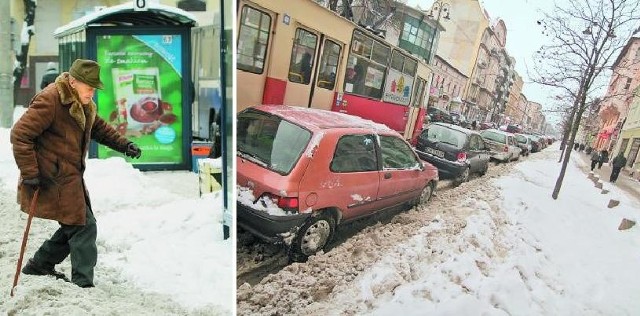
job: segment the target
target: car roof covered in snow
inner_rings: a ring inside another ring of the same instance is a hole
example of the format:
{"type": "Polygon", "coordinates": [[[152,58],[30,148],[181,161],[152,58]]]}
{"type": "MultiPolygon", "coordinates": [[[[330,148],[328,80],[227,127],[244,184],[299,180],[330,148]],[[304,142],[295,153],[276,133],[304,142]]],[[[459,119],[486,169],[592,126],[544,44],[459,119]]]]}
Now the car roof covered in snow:
{"type": "Polygon", "coordinates": [[[341,128],[360,128],[372,130],[377,132],[392,133],[397,133],[385,125],[368,120],[359,117],[338,112],[303,107],[280,105],[259,105],[248,109],[258,110],[282,117],[291,122],[307,128],[311,130],[323,130],[341,128]]]}

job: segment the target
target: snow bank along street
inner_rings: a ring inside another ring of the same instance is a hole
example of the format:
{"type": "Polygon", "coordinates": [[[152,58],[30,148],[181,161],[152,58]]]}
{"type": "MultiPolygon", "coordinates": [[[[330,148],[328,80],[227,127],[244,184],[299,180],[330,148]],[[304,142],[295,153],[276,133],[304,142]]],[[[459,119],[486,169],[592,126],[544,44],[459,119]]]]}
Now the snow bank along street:
{"type": "Polygon", "coordinates": [[[464,315],[485,313],[495,315],[561,315],[578,314],[601,315],[631,315],[640,310],[640,275],[636,272],[640,257],[640,232],[637,225],[627,230],[617,229],[623,218],[635,221],[640,220],[638,197],[629,196],[614,186],[604,183],[605,194],[579,169],[580,157],[572,157],[558,201],[551,198],[551,193],[560,169],[558,145],[554,145],[515,164],[491,166],[487,176],[439,193],[427,206],[421,206],[395,216],[389,224],[377,224],[367,228],[328,252],[311,257],[306,263],[294,263],[267,277],[254,286],[247,284],[239,285],[237,297],[239,315],[301,314],[337,315],[342,314],[464,315]],[[610,198],[621,203],[615,208],[607,208],[610,198]]]}
{"type": "MultiPolygon", "coordinates": [[[[219,192],[198,196],[198,175],[187,171],[141,173],[119,157],[103,160],[89,159],[85,177],[98,225],[98,260],[95,272],[96,288],[86,289],[49,277],[21,275],[15,297],[11,298],[9,294],[15,271],[27,215],[19,211],[15,190],[18,179],[18,171],[12,155],[8,129],[0,129],[0,229],[3,233],[0,238],[0,314],[33,315],[54,314],[91,315],[229,315],[233,309],[233,277],[234,265],[231,239],[222,240],[222,197],[219,192]]],[[[34,218],[25,255],[25,262],[58,227],[58,222],[34,218]]],[[[68,258],[56,268],[70,277],[71,266],[68,258]]]]}

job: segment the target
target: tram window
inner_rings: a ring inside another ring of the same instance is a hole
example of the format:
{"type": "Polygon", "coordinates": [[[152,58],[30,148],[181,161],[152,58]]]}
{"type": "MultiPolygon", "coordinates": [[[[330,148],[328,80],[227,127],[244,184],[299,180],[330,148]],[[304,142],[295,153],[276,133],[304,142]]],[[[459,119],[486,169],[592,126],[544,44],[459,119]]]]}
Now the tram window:
{"type": "Polygon", "coordinates": [[[390,48],[379,43],[374,41],[373,49],[372,60],[378,63],[386,66],[387,65],[389,61],[388,60],[390,53],[390,48]]]}
{"type": "Polygon", "coordinates": [[[417,63],[415,60],[409,59],[407,58],[405,61],[404,70],[403,72],[412,76],[415,76],[417,68],[417,63]]]}
{"type": "Polygon", "coordinates": [[[390,47],[386,46],[361,32],[357,30],[354,31],[351,46],[351,51],[348,58],[347,67],[347,71],[345,75],[344,88],[345,92],[364,96],[377,99],[381,99],[383,92],[383,85],[391,51],[390,47]]]}
{"type": "Polygon", "coordinates": [[[317,87],[333,90],[335,85],[336,76],[341,50],[341,46],[338,44],[330,40],[325,40],[320,63],[320,71],[317,85],[319,86],[317,87]]]}
{"type": "Polygon", "coordinates": [[[367,37],[362,33],[358,31],[354,31],[354,33],[351,48],[352,46],[352,52],[361,56],[365,58],[370,59],[371,57],[371,53],[373,45],[373,39],[367,37]]]}
{"type": "Polygon", "coordinates": [[[237,54],[237,69],[259,74],[263,73],[264,69],[271,24],[271,16],[264,12],[255,9],[249,6],[243,6],[241,14],[240,26],[238,31],[237,54]]]}
{"type": "Polygon", "coordinates": [[[402,72],[404,61],[405,57],[400,54],[394,52],[393,57],[392,55],[391,68],[393,69],[402,72]]]}
{"type": "Polygon", "coordinates": [[[292,82],[305,84],[309,84],[313,67],[313,63],[315,54],[315,50],[317,43],[317,35],[314,34],[302,28],[297,28],[292,50],[288,79],[292,82]]]}
{"type": "Polygon", "coordinates": [[[400,72],[408,75],[414,77],[416,73],[417,67],[417,62],[414,60],[409,58],[402,54],[394,50],[391,63],[391,68],[400,72]]]}

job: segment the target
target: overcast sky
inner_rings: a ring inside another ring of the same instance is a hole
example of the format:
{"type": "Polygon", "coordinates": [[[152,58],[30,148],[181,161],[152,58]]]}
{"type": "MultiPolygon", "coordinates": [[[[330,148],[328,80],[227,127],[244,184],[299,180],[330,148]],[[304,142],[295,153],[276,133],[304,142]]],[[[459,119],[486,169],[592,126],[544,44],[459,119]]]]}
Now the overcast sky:
{"type": "MultiPolygon", "coordinates": [[[[486,9],[492,20],[503,19],[507,28],[507,38],[506,47],[509,54],[516,59],[516,70],[524,81],[523,92],[529,101],[534,101],[542,104],[544,109],[552,107],[548,90],[538,85],[530,83],[529,74],[533,69],[533,55],[542,45],[544,37],[539,26],[535,23],[543,16],[540,10],[548,11],[553,8],[553,0],[480,0],[481,5],[486,9]]],[[[408,0],[407,3],[412,6],[419,4],[422,8],[430,8],[434,0],[408,0]]],[[[545,115],[548,121],[553,124],[560,120],[555,114],[546,112],[545,115]]],[[[455,8],[451,8],[451,18],[455,20],[455,8]]]]}

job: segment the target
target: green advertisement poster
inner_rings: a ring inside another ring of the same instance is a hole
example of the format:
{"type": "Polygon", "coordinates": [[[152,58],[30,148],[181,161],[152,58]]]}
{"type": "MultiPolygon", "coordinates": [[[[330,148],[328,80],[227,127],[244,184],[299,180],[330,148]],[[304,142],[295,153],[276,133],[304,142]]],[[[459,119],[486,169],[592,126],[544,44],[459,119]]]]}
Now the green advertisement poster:
{"type": "MultiPolygon", "coordinates": [[[[97,61],[101,66],[101,79],[105,88],[97,92],[98,108],[98,115],[141,148],[143,152],[142,158],[131,162],[144,163],[180,164],[184,162],[183,151],[182,65],[181,47],[181,35],[99,35],[97,39],[97,61]]],[[[105,146],[99,145],[97,158],[123,157],[123,155],[105,146]]]]}

